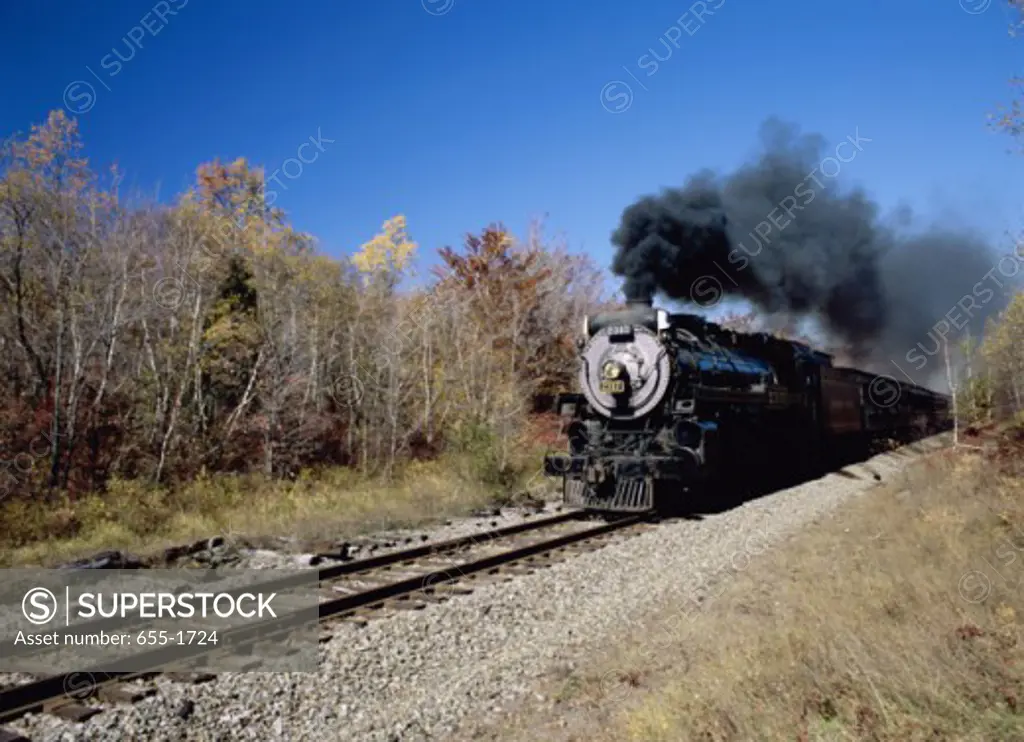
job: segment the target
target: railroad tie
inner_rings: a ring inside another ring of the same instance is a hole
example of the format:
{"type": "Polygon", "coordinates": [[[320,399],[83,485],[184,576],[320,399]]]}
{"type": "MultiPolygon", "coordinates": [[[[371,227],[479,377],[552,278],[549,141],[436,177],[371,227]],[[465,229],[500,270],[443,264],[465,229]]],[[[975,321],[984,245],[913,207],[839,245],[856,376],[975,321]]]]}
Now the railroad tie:
{"type": "Polygon", "coordinates": [[[468,595],[473,593],[473,588],[468,587],[456,584],[437,584],[430,587],[437,594],[460,595],[468,595]]]}
{"type": "Polygon", "coordinates": [[[97,689],[98,697],[104,701],[114,703],[133,703],[156,694],[157,689],[153,687],[137,688],[130,688],[125,686],[109,685],[105,685],[97,689]]]}
{"type": "Polygon", "coordinates": [[[333,585],[329,587],[332,592],[337,593],[344,595],[352,595],[360,593],[360,589],[344,585],[333,585]]]}
{"type": "Polygon", "coordinates": [[[215,679],[216,675],[212,673],[200,672],[170,672],[165,675],[169,680],[177,682],[185,683],[194,685],[209,682],[215,679]]]}
{"type": "Polygon", "coordinates": [[[44,707],[45,711],[69,721],[78,723],[83,722],[96,715],[101,713],[102,709],[83,705],[78,703],[70,702],[52,707],[44,707]]]}
{"type": "Polygon", "coordinates": [[[258,668],[262,663],[262,659],[251,659],[243,657],[225,656],[217,659],[216,665],[223,672],[233,672],[244,673],[258,668]]]}
{"type": "Polygon", "coordinates": [[[388,570],[386,574],[387,578],[395,578],[389,581],[397,582],[406,580],[426,577],[431,572],[418,570],[414,571],[398,571],[388,570]]]}
{"type": "Polygon", "coordinates": [[[28,738],[12,730],[5,728],[0,728],[0,742],[31,742],[28,738]]]}
{"type": "Polygon", "coordinates": [[[368,619],[363,615],[357,614],[341,616],[339,620],[347,623],[351,623],[364,628],[368,623],[368,619]]]}
{"type": "Polygon", "coordinates": [[[406,611],[411,610],[421,610],[427,607],[425,603],[405,597],[391,600],[386,603],[387,608],[406,611]]]}
{"type": "Polygon", "coordinates": [[[454,560],[424,560],[417,563],[418,567],[423,569],[423,574],[429,574],[435,572],[443,572],[457,568],[458,562],[454,560]]]}
{"type": "Polygon", "coordinates": [[[420,601],[437,604],[443,603],[447,601],[447,597],[440,596],[426,590],[423,590],[413,594],[414,599],[420,601]]]}

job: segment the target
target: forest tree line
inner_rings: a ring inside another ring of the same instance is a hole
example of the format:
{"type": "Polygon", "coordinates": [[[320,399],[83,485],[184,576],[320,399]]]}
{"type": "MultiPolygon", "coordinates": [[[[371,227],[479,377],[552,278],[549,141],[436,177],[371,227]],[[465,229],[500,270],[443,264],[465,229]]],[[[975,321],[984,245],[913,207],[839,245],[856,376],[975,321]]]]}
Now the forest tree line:
{"type": "Polygon", "coordinates": [[[385,223],[378,235],[345,260],[327,257],[263,198],[263,173],[242,159],[199,166],[194,185],[171,205],[127,204],[117,191],[117,171],[104,179],[88,167],[75,121],[58,111],[28,133],[5,142],[0,173],[0,446],[0,493],[24,497],[99,490],[111,476],[169,485],[199,473],[256,470],[272,476],[294,476],[303,466],[341,464],[387,475],[409,457],[434,455],[447,445],[485,445],[499,472],[535,400],[571,384],[575,337],[585,312],[601,300],[601,274],[587,259],[545,241],[539,229],[517,241],[499,224],[467,237],[460,249],[442,248],[441,266],[422,288],[399,291],[417,252],[401,215],[385,223]]]}

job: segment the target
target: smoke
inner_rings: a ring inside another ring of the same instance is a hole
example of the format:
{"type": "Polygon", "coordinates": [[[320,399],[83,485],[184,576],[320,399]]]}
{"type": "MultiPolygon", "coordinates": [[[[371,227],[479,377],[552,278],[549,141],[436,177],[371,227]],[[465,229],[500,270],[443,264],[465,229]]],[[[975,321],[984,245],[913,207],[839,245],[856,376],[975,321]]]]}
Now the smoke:
{"type": "MultiPolygon", "coordinates": [[[[837,180],[843,166],[870,148],[871,140],[856,133],[826,155],[822,137],[800,134],[795,127],[770,120],[761,127],[762,151],[756,160],[725,176],[704,170],[690,177],[685,186],[642,198],[626,208],[611,241],[618,247],[611,270],[623,278],[626,298],[652,298],[656,294],[705,308],[727,297],[745,299],[774,321],[811,319],[825,332],[828,344],[841,346],[849,357],[867,367],[910,363],[905,359],[918,347],[930,357],[934,339],[946,335],[952,343],[967,327],[979,333],[985,320],[1006,305],[1007,292],[990,283],[991,296],[976,286],[988,276],[1006,284],[996,269],[999,259],[996,251],[977,236],[940,229],[907,235],[904,227],[912,219],[904,208],[885,223],[878,206],[861,189],[841,190],[837,180]]],[[[921,380],[933,378],[934,368],[923,371],[921,380]]]]}

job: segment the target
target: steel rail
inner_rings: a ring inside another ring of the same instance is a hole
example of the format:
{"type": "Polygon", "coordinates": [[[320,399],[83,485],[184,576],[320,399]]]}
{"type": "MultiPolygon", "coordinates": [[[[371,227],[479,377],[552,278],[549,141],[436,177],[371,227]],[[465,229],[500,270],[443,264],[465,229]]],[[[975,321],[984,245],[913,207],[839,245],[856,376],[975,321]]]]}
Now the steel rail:
{"type": "MultiPolygon", "coordinates": [[[[626,517],[588,529],[529,544],[499,553],[422,574],[321,603],[318,607],[294,611],[272,620],[222,631],[222,641],[237,648],[281,635],[311,622],[318,622],[390,599],[419,592],[429,592],[440,585],[576,543],[589,540],[645,522],[645,515],[626,517]]],[[[179,646],[175,645],[146,651],[120,661],[136,667],[143,662],[147,670],[117,670],[117,664],[104,666],[105,670],[91,669],[55,675],[0,691],[0,722],[10,721],[27,713],[37,712],[67,696],[69,681],[88,675],[93,691],[110,684],[159,674],[162,667],[177,667],[185,660],[226,651],[223,647],[210,648],[202,645],[179,646]]],[[[79,698],[68,698],[68,703],[83,700],[79,698]]]]}
{"type": "MultiPolygon", "coordinates": [[[[322,582],[428,556],[444,554],[479,545],[484,542],[541,529],[580,519],[581,511],[570,511],[558,515],[459,537],[440,542],[420,546],[321,568],[318,572],[318,580],[322,582]]],[[[115,616],[108,618],[102,618],[64,628],[65,633],[75,635],[127,629],[144,624],[151,619],[138,618],[124,619],[115,616]]],[[[275,592],[308,585],[308,576],[292,575],[268,580],[268,581],[223,591],[226,594],[237,597],[244,593],[256,591],[275,592]]],[[[0,643],[0,657],[9,658],[29,656],[38,653],[38,647],[8,641],[0,643]]],[[[196,573],[217,574],[214,570],[197,570],[196,573]]],[[[145,574],[159,574],[162,570],[149,570],[145,574]]]]}

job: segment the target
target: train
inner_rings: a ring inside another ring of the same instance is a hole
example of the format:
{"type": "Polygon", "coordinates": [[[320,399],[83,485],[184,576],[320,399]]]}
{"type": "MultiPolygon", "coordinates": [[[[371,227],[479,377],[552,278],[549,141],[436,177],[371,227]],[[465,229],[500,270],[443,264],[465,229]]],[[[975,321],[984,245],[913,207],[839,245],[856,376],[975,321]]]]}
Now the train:
{"type": "Polygon", "coordinates": [[[544,475],[560,479],[564,504],[593,511],[636,513],[685,508],[688,500],[713,496],[715,492],[737,491],[770,481],[814,478],[847,461],[868,455],[880,441],[906,442],[943,431],[951,425],[949,396],[894,378],[834,365],[832,355],[803,344],[766,334],[731,331],[698,315],[655,310],[651,299],[633,299],[623,309],[585,317],[580,341],[579,392],[559,394],[556,402],[569,450],[544,455],[544,475]]]}

